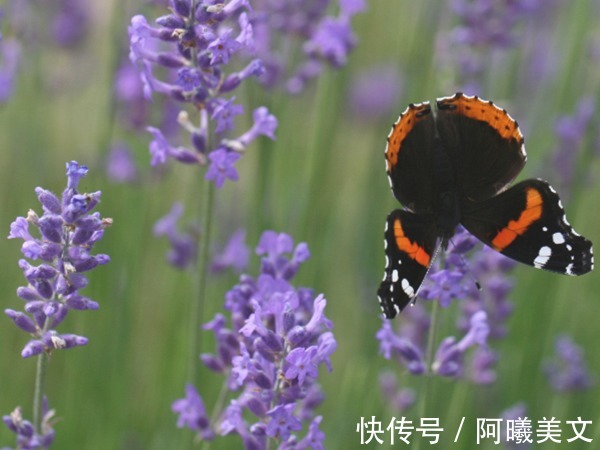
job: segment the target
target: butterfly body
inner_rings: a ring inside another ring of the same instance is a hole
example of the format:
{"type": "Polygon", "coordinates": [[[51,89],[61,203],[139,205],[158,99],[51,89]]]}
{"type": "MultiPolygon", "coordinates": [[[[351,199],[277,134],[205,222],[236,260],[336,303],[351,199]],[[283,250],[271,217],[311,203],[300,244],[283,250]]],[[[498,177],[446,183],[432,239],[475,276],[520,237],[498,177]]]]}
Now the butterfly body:
{"type": "Polygon", "coordinates": [[[516,260],[535,267],[572,275],[586,273],[593,268],[592,243],[576,233],[567,222],[559,197],[551,186],[543,180],[526,180],[508,188],[526,163],[524,139],[516,123],[506,111],[487,101],[457,93],[437,100],[437,114],[433,112],[428,102],[409,105],[391,129],[385,154],[387,172],[392,193],[406,207],[391,212],[386,222],[385,239],[386,267],[384,277],[378,291],[381,307],[386,317],[392,318],[414,299],[439,246],[445,249],[459,224],[490,247],[516,260]]]}

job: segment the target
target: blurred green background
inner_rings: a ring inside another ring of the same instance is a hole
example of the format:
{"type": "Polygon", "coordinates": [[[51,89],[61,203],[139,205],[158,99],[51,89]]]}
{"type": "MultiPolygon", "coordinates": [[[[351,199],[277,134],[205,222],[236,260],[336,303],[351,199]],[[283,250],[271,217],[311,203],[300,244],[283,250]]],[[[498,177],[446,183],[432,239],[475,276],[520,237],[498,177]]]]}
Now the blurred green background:
{"type": "MultiPolygon", "coordinates": [[[[11,222],[31,208],[41,211],[33,190],[38,185],[60,194],[64,186],[64,163],[72,158],[91,167],[81,191],[103,190],[99,212],[115,220],[96,250],[111,255],[111,263],[93,271],[84,293],[101,304],[100,311],[71,314],[60,329],[89,337],[89,346],[52,354],[46,392],[60,419],[54,449],[172,449],[187,432],[176,429],[170,402],[183,395],[188,353],[188,317],[194,282],[190,274],[173,269],[165,263],[166,240],[153,238],[152,227],[176,199],[185,203],[188,220],[197,219],[202,172],[173,163],[160,177],[149,170],[148,134],[134,135],[121,130],[114,108],[112,83],[117,61],[127,52],[126,26],[130,17],[148,6],[131,0],[124,2],[88,2],[94,13],[88,37],[76,49],[62,50],[46,42],[23,43],[23,59],[14,96],[0,107],[0,235],[7,236],[11,222]],[[131,143],[143,174],[141,181],[133,185],[112,184],[105,176],[104,160],[110,143],[118,137],[131,143]]],[[[393,416],[381,394],[378,379],[384,367],[397,372],[403,385],[421,391],[423,379],[410,376],[403,367],[380,356],[375,334],[381,324],[375,292],[383,272],[383,225],[387,213],[398,206],[389,191],[383,156],[388,129],[407,104],[452,94],[462,86],[458,71],[461,61],[449,59],[445,45],[459,22],[445,1],[372,0],[353,22],[358,44],[344,69],[327,71],[300,96],[292,97],[280,91],[265,92],[252,81],[237,95],[248,111],[265,103],[279,119],[276,143],[259,139],[239,163],[240,180],[216,192],[213,246],[221,249],[232,231],[245,227],[251,249],[264,229],[290,233],[297,242],[307,241],[312,254],[295,281],[325,294],[339,347],[331,359],[335,371],[319,376],[327,398],[319,410],[328,449],[360,447],[356,426],[361,417],[376,416],[386,425],[393,416]],[[391,102],[392,112],[366,117],[352,110],[349,92],[363,70],[384,65],[398,70],[400,82],[391,102]]],[[[552,356],[555,335],[567,332],[582,348],[591,373],[599,375],[598,322],[600,279],[596,272],[580,278],[562,277],[519,265],[514,272],[517,287],[509,294],[515,305],[507,338],[492,345],[500,354],[497,383],[479,387],[467,381],[433,377],[426,417],[438,417],[445,428],[439,448],[497,448],[490,442],[475,446],[475,417],[498,418],[504,409],[524,401],[530,418],[555,417],[563,421],[581,417],[594,422],[584,435],[595,439],[591,444],[573,443],[571,448],[600,449],[600,397],[597,384],[581,394],[554,393],[541,370],[543,362],[552,356]],[[459,444],[451,443],[462,415],[467,421],[459,444]]],[[[486,65],[477,94],[495,101],[517,119],[526,138],[529,161],[520,178],[542,176],[555,185],[552,152],[556,149],[555,121],[562,115],[573,115],[582,97],[599,100],[600,58],[600,6],[596,0],[550,1],[534,20],[521,21],[510,32],[518,43],[495,52],[482,51],[486,65]],[[549,61],[546,75],[532,75],[528,68],[544,50],[549,61]]],[[[571,149],[577,169],[565,203],[570,222],[597,245],[600,241],[600,220],[597,146],[599,116],[596,112],[580,148],[571,149]]],[[[20,351],[29,338],[5,317],[0,323],[0,413],[7,414],[20,404],[30,418],[36,361],[20,359],[20,351]]],[[[22,308],[14,290],[25,282],[18,265],[20,242],[0,239],[2,308],[22,308]]],[[[222,309],[223,295],[237,280],[236,273],[209,277],[206,319],[222,309]]],[[[210,407],[217,394],[221,378],[203,369],[199,389],[210,407]]],[[[440,312],[440,337],[459,334],[453,326],[459,309],[454,305],[440,312]]],[[[236,437],[218,442],[211,448],[239,448],[236,437]]],[[[13,434],[2,428],[0,445],[14,445],[13,434]]],[[[36,23],[43,23],[43,11],[32,1],[31,10],[36,23]]],[[[201,351],[213,351],[212,336],[206,337],[201,351]]],[[[259,262],[254,254],[248,272],[256,275],[259,262]]],[[[405,414],[418,421],[416,407],[405,414]]],[[[563,424],[563,437],[571,436],[570,428],[563,424]]]]}

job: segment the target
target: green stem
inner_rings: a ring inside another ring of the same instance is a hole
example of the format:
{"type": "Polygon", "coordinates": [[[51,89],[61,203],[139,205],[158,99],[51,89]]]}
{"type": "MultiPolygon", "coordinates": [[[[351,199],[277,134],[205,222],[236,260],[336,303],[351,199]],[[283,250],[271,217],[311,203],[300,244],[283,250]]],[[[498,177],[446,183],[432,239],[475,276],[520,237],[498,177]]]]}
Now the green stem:
{"type": "MultiPolygon", "coordinates": [[[[40,435],[42,434],[43,406],[43,401],[45,389],[47,369],[49,358],[49,354],[44,351],[38,356],[36,373],[33,406],[33,421],[35,432],[40,435]]],[[[48,326],[48,318],[43,328],[42,333],[46,333],[48,326]]]]}
{"type": "MultiPolygon", "coordinates": [[[[198,256],[197,260],[194,295],[190,309],[189,324],[189,349],[187,378],[188,382],[198,386],[199,358],[199,354],[202,348],[202,333],[201,327],[204,322],[204,307],[206,300],[206,286],[208,267],[209,267],[211,224],[214,194],[214,184],[204,178],[199,215],[200,229],[200,234],[198,242],[198,256]]],[[[179,448],[184,449],[188,449],[195,445],[194,440],[194,433],[186,437],[182,435],[179,448]]]]}
{"type": "Polygon", "coordinates": [[[109,152],[109,151],[115,132],[118,105],[116,94],[114,87],[116,80],[119,66],[123,52],[121,41],[122,37],[120,32],[124,27],[123,18],[127,17],[125,5],[124,1],[116,2],[113,8],[110,25],[112,41],[110,45],[111,52],[108,59],[107,70],[108,68],[108,82],[107,87],[108,91],[106,95],[108,99],[106,119],[103,124],[98,139],[98,151],[96,156],[101,159],[100,164],[109,152]]]}
{"type": "MultiPolygon", "coordinates": [[[[230,373],[226,373],[226,381],[222,383],[220,390],[211,415],[209,420],[210,426],[214,426],[216,423],[219,416],[222,412],[229,389],[228,388],[227,381],[229,378],[230,373]]],[[[206,450],[210,449],[212,441],[204,440],[202,446],[202,450],[206,450]]]]}
{"type": "Polygon", "coordinates": [[[204,179],[200,209],[200,220],[201,224],[200,235],[198,244],[197,275],[196,292],[195,301],[192,303],[190,319],[190,354],[188,372],[188,381],[194,383],[197,379],[199,360],[198,356],[201,349],[201,340],[202,338],[201,327],[204,321],[204,307],[206,300],[206,288],[207,274],[210,260],[210,241],[213,203],[214,197],[214,185],[211,181],[204,179]]]}
{"type": "MultiPolygon", "coordinates": [[[[431,380],[433,376],[432,369],[434,357],[434,349],[437,331],[437,322],[439,306],[439,302],[434,299],[432,309],[430,326],[428,336],[427,348],[425,357],[426,363],[426,371],[424,375],[425,379],[423,388],[421,392],[418,413],[420,418],[426,417],[426,411],[431,389],[431,380]]],[[[415,450],[420,450],[422,440],[416,440],[415,445],[415,450]]]]}

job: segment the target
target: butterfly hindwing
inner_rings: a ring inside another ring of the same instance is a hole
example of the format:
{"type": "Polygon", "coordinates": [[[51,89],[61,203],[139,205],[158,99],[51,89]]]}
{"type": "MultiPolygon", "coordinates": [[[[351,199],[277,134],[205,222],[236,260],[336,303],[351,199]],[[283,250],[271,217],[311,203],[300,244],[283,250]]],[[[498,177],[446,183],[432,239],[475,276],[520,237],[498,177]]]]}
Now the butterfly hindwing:
{"type": "Polygon", "coordinates": [[[378,295],[381,308],[386,318],[393,318],[415,298],[432,261],[437,239],[431,217],[414,214],[405,210],[395,210],[387,217],[384,239],[386,261],[384,277],[378,290],[378,295]]]}
{"type": "Polygon", "coordinates": [[[581,275],[593,269],[592,242],[575,232],[568,222],[558,194],[547,182],[538,179],[521,182],[491,199],[481,202],[467,204],[464,209],[462,222],[466,229],[490,247],[515,260],[538,268],[570,275],[581,275]]]}

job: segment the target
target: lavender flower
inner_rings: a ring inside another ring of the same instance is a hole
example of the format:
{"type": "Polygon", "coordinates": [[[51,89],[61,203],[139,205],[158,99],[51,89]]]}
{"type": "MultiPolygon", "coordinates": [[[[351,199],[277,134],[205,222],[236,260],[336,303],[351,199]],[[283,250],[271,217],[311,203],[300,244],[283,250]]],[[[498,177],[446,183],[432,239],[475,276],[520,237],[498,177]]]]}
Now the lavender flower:
{"type": "Polygon", "coordinates": [[[586,366],[581,348],[576,345],[571,338],[565,335],[562,335],[556,338],[555,347],[556,355],[552,361],[547,361],[544,367],[544,371],[553,389],[559,392],[569,392],[589,389],[593,384],[593,379],[586,366]]]}
{"type": "Polygon", "coordinates": [[[400,97],[402,88],[402,81],[396,67],[389,65],[382,65],[369,68],[359,73],[352,82],[350,94],[350,107],[353,114],[363,120],[371,120],[388,118],[397,107],[397,102],[400,97]]]}
{"type": "Polygon", "coordinates": [[[234,138],[227,136],[234,128],[234,119],[244,111],[231,94],[245,79],[261,75],[265,69],[260,59],[251,59],[239,72],[228,68],[233,59],[240,59],[254,52],[254,32],[250,17],[253,13],[248,1],[236,0],[220,3],[215,0],[192,2],[188,0],[170,0],[171,13],[156,19],[156,26],[151,26],[145,17],[140,15],[133,17],[129,28],[130,44],[130,59],[138,67],[145,97],[149,99],[154,92],[166,96],[180,103],[191,105],[199,117],[192,122],[187,111],[181,111],[178,116],[179,125],[189,133],[189,145],[176,147],[170,144],[162,131],[154,127],[146,128],[154,137],[150,145],[153,165],[163,164],[172,159],[188,164],[208,166],[205,177],[220,188],[226,180],[238,180],[238,174],[234,165],[251,141],[261,134],[273,139],[278,120],[263,107],[256,109],[254,113],[254,124],[248,132],[234,138]],[[159,66],[166,75],[159,80],[154,74],[159,66]]]}
{"type": "Polygon", "coordinates": [[[182,203],[176,202],[173,205],[169,213],[157,221],[154,226],[153,231],[155,236],[167,236],[170,245],[170,249],[167,253],[167,259],[171,265],[177,268],[182,269],[189,267],[195,262],[197,254],[197,247],[198,231],[189,231],[183,232],[178,230],[178,222],[184,212],[182,203]]]}
{"type": "Polygon", "coordinates": [[[57,2],[58,10],[51,23],[52,33],[58,46],[69,47],[76,45],[84,38],[87,33],[87,28],[90,20],[88,6],[81,0],[61,0],[57,2]]]}
{"type": "Polygon", "coordinates": [[[234,397],[220,415],[220,423],[204,426],[205,422],[193,421],[194,427],[189,424],[189,417],[205,417],[203,407],[188,386],[187,400],[178,400],[173,408],[180,416],[179,422],[200,433],[204,439],[210,439],[209,428],[221,435],[232,433],[239,435],[246,449],[264,449],[268,440],[276,440],[282,449],[322,448],[324,436],[319,427],[322,418],[314,416],[314,410],[324,398],[316,381],[321,364],[331,370],[330,356],[338,346],[330,330],[333,324],[324,316],[326,301],[322,294],[315,297],[311,289],[292,287],[291,282],[301,263],[308,259],[309,253],[305,243],[295,245],[288,235],[268,231],[262,234],[256,253],[263,256],[261,271],[257,279],[243,274],[238,284],[227,293],[225,307],[231,315],[230,328],[224,315],[218,314],[203,328],[214,333],[217,346],[215,354],[202,354],[201,359],[208,368],[225,376],[225,382],[234,397]],[[308,423],[308,433],[300,441],[297,434],[308,423]],[[252,417],[250,424],[244,417],[252,417]]]}
{"type": "Polygon", "coordinates": [[[99,213],[90,213],[100,200],[101,192],[80,194],[77,189],[80,179],[87,174],[87,168],[73,161],[67,164],[67,186],[60,201],[52,192],[39,187],[35,190],[44,212],[40,217],[31,209],[26,218],[18,217],[11,225],[8,239],[23,238],[22,253],[29,259],[42,261],[36,267],[23,258],[18,262],[28,282],[27,286],[19,287],[16,294],[25,301],[24,313],[9,309],[4,311],[19,328],[33,336],[21,353],[24,358],[59,349],[87,344],[87,338],[71,334],[60,334],[55,330],[71,310],[98,310],[98,303],[80,294],[79,290],[89,283],[84,273],[109,262],[110,258],[104,254],[91,255],[91,251],[95,243],[103,237],[105,228],[112,224],[112,219],[102,219],[99,213]],[[30,234],[30,224],[38,230],[37,237],[30,234]]]}
{"type": "Polygon", "coordinates": [[[460,341],[456,342],[455,338],[451,337],[444,339],[437,350],[432,368],[434,372],[444,376],[457,376],[461,374],[462,370],[462,359],[465,352],[468,348],[476,345],[485,348],[489,331],[489,326],[487,320],[487,314],[483,311],[479,311],[471,317],[471,326],[467,333],[460,341]]]}
{"type": "Polygon", "coordinates": [[[136,165],[130,149],[126,144],[119,142],[112,147],[107,157],[106,166],[106,171],[109,178],[116,183],[131,183],[137,180],[138,176],[138,169],[136,165]]]}
{"type": "MultiPolygon", "coordinates": [[[[439,302],[442,307],[447,307],[454,302],[459,302],[462,313],[456,327],[465,335],[459,340],[452,336],[442,339],[434,355],[432,367],[428,367],[425,352],[428,345],[427,340],[432,323],[422,301],[418,301],[404,312],[404,320],[396,323],[385,319],[376,336],[379,342],[380,352],[385,358],[399,360],[412,375],[434,373],[442,376],[457,377],[463,376],[478,384],[492,383],[496,378],[494,366],[498,359],[497,353],[488,346],[488,339],[499,339],[505,336],[505,322],[512,311],[512,304],[506,299],[514,283],[505,275],[515,264],[498,253],[484,247],[462,227],[458,227],[442,259],[435,262],[419,293],[420,300],[439,302]],[[479,289],[475,280],[479,280],[483,289],[479,289]],[[477,251],[471,255],[471,251],[477,247],[477,251]]],[[[388,399],[394,397],[390,392],[391,381],[387,375],[380,381],[388,399]]]]}
{"type": "Polygon", "coordinates": [[[584,97],[579,102],[573,115],[560,117],[555,124],[555,133],[558,138],[559,142],[553,156],[554,160],[555,174],[560,184],[560,192],[568,195],[575,175],[575,171],[578,158],[583,149],[585,139],[593,124],[596,111],[596,107],[594,99],[590,97],[584,97]]]}
{"type": "Polygon", "coordinates": [[[0,102],[6,102],[11,98],[15,88],[15,82],[19,68],[21,59],[21,46],[17,40],[13,38],[8,38],[0,35],[0,102]]]}
{"type": "Polygon", "coordinates": [[[240,229],[233,233],[222,252],[216,255],[213,259],[211,266],[211,270],[216,273],[224,270],[229,267],[233,268],[236,272],[242,272],[247,266],[249,258],[249,250],[245,243],[246,233],[245,231],[240,229]]]}
{"type": "MultiPolygon", "coordinates": [[[[531,437],[528,438],[525,434],[518,431],[514,434],[514,427],[510,442],[507,438],[509,433],[502,433],[502,440],[506,449],[509,450],[526,450],[532,446],[531,437]]],[[[528,420],[527,413],[527,408],[524,403],[520,402],[503,411],[500,415],[505,424],[510,420],[516,423],[528,420]]]]}
{"type": "Polygon", "coordinates": [[[149,104],[144,96],[144,88],[140,78],[139,73],[135,66],[134,67],[128,59],[121,63],[116,72],[114,86],[115,96],[120,106],[119,123],[124,124],[133,129],[141,129],[145,124],[148,119],[149,111],[149,104]]]}
{"type": "Polygon", "coordinates": [[[200,433],[204,439],[212,439],[214,435],[209,427],[209,420],[207,416],[203,401],[193,385],[189,384],[186,387],[186,397],[175,401],[172,405],[172,411],[180,415],[177,424],[178,428],[186,427],[200,433]]]}
{"type": "Polygon", "coordinates": [[[241,157],[238,153],[230,152],[225,148],[219,148],[209,154],[210,165],[206,174],[206,178],[213,181],[218,189],[222,187],[226,179],[237,181],[239,177],[238,173],[233,164],[241,157]]]}
{"type": "Polygon", "coordinates": [[[448,35],[440,35],[438,39],[438,49],[437,54],[440,64],[444,67],[451,67],[457,71],[458,84],[462,90],[470,92],[481,92],[480,82],[485,70],[485,65],[491,53],[504,51],[515,46],[517,41],[514,31],[517,25],[530,18],[543,9],[542,2],[535,0],[496,1],[488,0],[453,0],[449,3],[451,8],[460,23],[448,35]]]}
{"type": "Polygon", "coordinates": [[[55,432],[53,428],[55,417],[55,411],[48,408],[48,403],[46,398],[43,399],[42,414],[41,433],[36,432],[32,423],[22,417],[21,407],[17,407],[10,415],[3,416],[3,421],[10,431],[17,435],[17,445],[16,449],[28,450],[39,449],[47,449],[53,444],[55,437],[55,432]]]}
{"type": "Polygon", "coordinates": [[[380,374],[379,382],[383,398],[386,399],[388,406],[390,406],[395,413],[402,413],[406,411],[415,404],[416,394],[414,390],[409,388],[401,388],[399,385],[396,373],[392,371],[385,371],[380,374]]]}
{"type": "Polygon", "coordinates": [[[351,18],[366,8],[364,0],[338,0],[339,12],[337,16],[328,16],[327,11],[331,0],[319,0],[311,2],[273,2],[269,0],[257,0],[253,2],[255,13],[251,21],[254,28],[254,47],[264,63],[265,73],[259,78],[267,87],[284,86],[287,91],[294,94],[299,93],[305,88],[309,81],[322,73],[325,63],[337,69],[345,65],[349,54],[356,44],[356,39],[351,28],[351,18]],[[293,66],[290,60],[290,46],[296,46],[302,50],[303,58],[293,66]]]}

